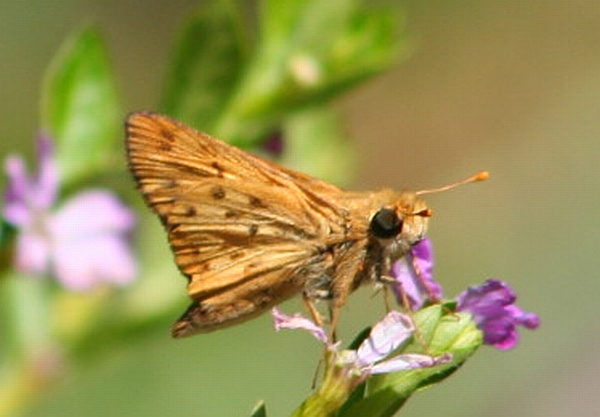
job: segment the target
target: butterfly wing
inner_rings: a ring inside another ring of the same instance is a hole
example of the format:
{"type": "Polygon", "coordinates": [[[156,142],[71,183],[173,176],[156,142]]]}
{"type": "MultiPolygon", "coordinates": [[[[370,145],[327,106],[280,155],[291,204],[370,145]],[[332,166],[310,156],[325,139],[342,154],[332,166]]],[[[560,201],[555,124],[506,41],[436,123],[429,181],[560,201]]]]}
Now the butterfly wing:
{"type": "Polygon", "coordinates": [[[189,279],[188,291],[195,302],[174,327],[174,335],[183,336],[226,326],[252,317],[302,289],[307,280],[315,278],[332,266],[331,254],[326,253],[333,241],[344,241],[345,213],[336,203],[342,191],[336,187],[244,152],[164,116],[150,113],[134,113],[127,120],[127,149],[130,168],[147,203],[159,216],[166,229],[178,267],[189,279]]]}

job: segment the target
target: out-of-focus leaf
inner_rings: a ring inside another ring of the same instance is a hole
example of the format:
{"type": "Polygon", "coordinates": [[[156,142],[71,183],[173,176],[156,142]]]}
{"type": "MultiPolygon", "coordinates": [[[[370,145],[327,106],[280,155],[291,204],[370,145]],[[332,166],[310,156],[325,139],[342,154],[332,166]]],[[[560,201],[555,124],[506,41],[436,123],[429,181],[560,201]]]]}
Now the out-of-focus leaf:
{"type": "Polygon", "coordinates": [[[70,182],[79,180],[83,177],[114,167],[114,157],[121,154],[116,147],[116,140],[121,137],[120,132],[121,125],[118,95],[104,42],[98,30],[94,28],[87,28],[70,36],[58,52],[46,74],[42,102],[43,127],[48,129],[58,143],[57,154],[63,182],[70,182]]]}
{"type": "Polygon", "coordinates": [[[250,417],[267,417],[266,408],[266,407],[263,401],[260,401],[251,412],[250,417]]]}
{"type": "Polygon", "coordinates": [[[210,132],[218,116],[229,99],[241,73],[244,69],[245,57],[249,36],[244,30],[239,2],[223,1],[209,1],[204,3],[186,22],[176,45],[167,80],[161,108],[164,113],[204,130],[210,132]]]}
{"type": "Polygon", "coordinates": [[[286,114],[305,106],[317,104],[340,94],[367,77],[382,70],[391,63],[397,52],[398,41],[397,34],[398,23],[397,14],[391,8],[381,9],[374,8],[370,2],[359,0],[333,0],[329,1],[313,0],[272,0],[263,2],[260,16],[262,29],[257,47],[229,104],[226,108],[213,133],[243,146],[258,140],[286,114]]]}

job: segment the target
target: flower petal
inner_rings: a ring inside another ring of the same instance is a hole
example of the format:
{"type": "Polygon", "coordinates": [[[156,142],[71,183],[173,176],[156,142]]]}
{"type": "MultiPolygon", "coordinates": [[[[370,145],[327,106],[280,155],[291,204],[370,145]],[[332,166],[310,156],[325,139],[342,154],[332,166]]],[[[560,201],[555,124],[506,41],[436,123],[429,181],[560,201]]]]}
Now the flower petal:
{"type": "Polygon", "coordinates": [[[134,215],[109,192],[101,190],[93,190],[78,194],[61,207],[52,217],[48,227],[52,236],[54,265],[57,279],[70,289],[78,291],[85,291],[102,282],[108,282],[122,285],[130,283],[137,274],[137,266],[127,240],[135,221],[134,215]]]}
{"type": "Polygon", "coordinates": [[[6,158],[5,163],[5,171],[8,177],[8,180],[4,195],[3,216],[7,221],[15,226],[22,227],[32,223],[32,215],[27,203],[27,196],[30,190],[29,178],[26,169],[24,161],[21,157],[12,155],[6,158]]]}
{"type": "Polygon", "coordinates": [[[121,203],[112,193],[102,190],[90,190],[78,194],[63,205],[55,214],[53,224],[54,232],[63,236],[68,236],[72,237],[81,236],[87,236],[99,233],[112,232],[128,232],[133,226],[135,222],[135,215],[121,203]]]}
{"type": "Polygon", "coordinates": [[[324,343],[328,343],[328,337],[326,331],[321,327],[317,325],[312,321],[299,314],[294,314],[293,316],[289,316],[283,313],[279,308],[276,307],[272,309],[272,313],[275,329],[278,331],[282,329],[302,329],[308,331],[317,339],[324,343]]]}
{"type": "Polygon", "coordinates": [[[137,265],[129,247],[123,239],[116,235],[106,234],[105,235],[93,236],[84,241],[72,240],[57,242],[54,248],[54,258],[56,278],[66,287],[75,291],[86,291],[91,289],[95,286],[105,282],[121,285],[130,284],[137,275],[137,265]]]}
{"type": "Polygon", "coordinates": [[[425,238],[411,248],[411,253],[418,268],[420,272],[422,278],[427,281],[433,280],[433,249],[431,241],[429,238],[425,238]]]}
{"type": "Polygon", "coordinates": [[[370,374],[377,374],[394,372],[424,368],[436,366],[449,363],[452,359],[452,354],[447,354],[436,357],[420,354],[402,354],[393,358],[372,366],[370,370],[370,374]]]}
{"type": "Polygon", "coordinates": [[[360,366],[372,364],[386,357],[396,349],[409,338],[411,337],[414,331],[414,326],[410,317],[397,311],[391,311],[379,322],[374,326],[368,338],[363,341],[359,347],[357,352],[357,356],[360,366]]]}
{"type": "Polygon", "coordinates": [[[21,271],[32,274],[42,274],[48,272],[50,260],[50,244],[44,236],[30,231],[23,231],[18,235],[16,240],[15,257],[16,268],[21,271]]]}
{"type": "Polygon", "coordinates": [[[470,313],[477,324],[484,334],[484,343],[495,346],[500,349],[510,349],[518,343],[518,337],[517,326],[522,326],[529,329],[534,329],[538,327],[540,322],[537,315],[525,312],[515,305],[516,296],[513,290],[504,282],[494,279],[490,279],[480,286],[470,287],[457,298],[457,311],[462,311],[470,313]]]}
{"type": "Polygon", "coordinates": [[[427,237],[414,246],[404,259],[397,261],[392,268],[392,272],[398,284],[393,287],[395,293],[400,304],[404,303],[403,297],[407,296],[411,310],[416,310],[423,306],[426,300],[439,300],[442,296],[442,288],[440,284],[433,279],[433,251],[431,241],[427,237]]]}
{"type": "Polygon", "coordinates": [[[54,160],[53,147],[51,140],[46,136],[41,136],[38,142],[38,153],[39,167],[37,175],[29,176],[23,159],[19,156],[8,156],[5,161],[5,171],[8,177],[8,183],[4,195],[4,202],[3,215],[6,220],[18,227],[22,227],[32,224],[36,216],[50,209],[55,202],[58,188],[58,171],[54,160]]]}

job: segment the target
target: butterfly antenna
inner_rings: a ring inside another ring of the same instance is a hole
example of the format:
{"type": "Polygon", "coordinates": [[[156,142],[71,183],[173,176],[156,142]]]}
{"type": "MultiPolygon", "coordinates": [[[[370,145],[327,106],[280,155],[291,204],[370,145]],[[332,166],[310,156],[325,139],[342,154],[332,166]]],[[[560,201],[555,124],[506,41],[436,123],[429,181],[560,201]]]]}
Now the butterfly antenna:
{"type": "Polygon", "coordinates": [[[437,188],[428,189],[417,191],[416,194],[419,195],[435,193],[449,190],[465,184],[483,181],[487,180],[489,177],[489,171],[482,171],[478,173],[469,177],[458,182],[447,185],[437,188]]]}

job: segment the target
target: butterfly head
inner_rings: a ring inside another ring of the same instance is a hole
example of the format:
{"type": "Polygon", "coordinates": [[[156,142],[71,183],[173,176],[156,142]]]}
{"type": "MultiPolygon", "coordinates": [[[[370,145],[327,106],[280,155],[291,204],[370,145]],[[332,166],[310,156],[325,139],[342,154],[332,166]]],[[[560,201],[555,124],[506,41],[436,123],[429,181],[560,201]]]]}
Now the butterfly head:
{"type": "Polygon", "coordinates": [[[488,171],[482,171],[461,181],[441,187],[413,192],[405,191],[398,194],[390,194],[383,192],[379,195],[382,200],[376,199],[375,204],[379,204],[372,212],[369,223],[369,235],[382,245],[388,248],[393,257],[400,257],[407,253],[411,247],[423,239],[427,230],[428,220],[432,216],[432,212],[421,197],[422,195],[435,193],[452,189],[465,184],[486,180],[489,176],[488,171]]]}
{"type": "Polygon", "coordinates": [[[427,228],[429,218],[433,213],[427,206],[425,201],[412,192],[403,192],[398,195],[392,204],[380,208],[374,212],[370,219],[369,228],[369,232],[371,237],[379,241],[385,246],[389,245],[392,249],[392,253],[396,253],[400,256],[407,252],[412,246],[424,238],[427,228]]]}

